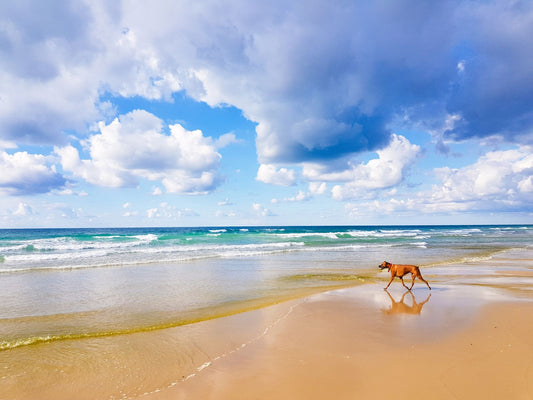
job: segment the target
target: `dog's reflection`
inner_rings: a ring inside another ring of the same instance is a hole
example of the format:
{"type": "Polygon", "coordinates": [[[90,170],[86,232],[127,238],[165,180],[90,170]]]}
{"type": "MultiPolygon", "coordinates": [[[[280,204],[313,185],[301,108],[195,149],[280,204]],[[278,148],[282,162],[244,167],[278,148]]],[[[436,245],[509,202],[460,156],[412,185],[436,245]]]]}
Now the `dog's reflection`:
{"type": "Polygon", "coordinates": [[[432,294],[429,294],[425,301],[417,304],[416,299],[412,291],[406,291],[402,296],[400,301],[395,301],[394,299],[388,291],[389,290],[385,290],[391,301],[391,305],[389,309],[383,309],[382,311],[386,314],[411,314],[416,315],[420,314],[423,307],[429,300],[432,294]],[[411,305],[405,303],[405,296],[409,293],[411,297],[411,305]]]}

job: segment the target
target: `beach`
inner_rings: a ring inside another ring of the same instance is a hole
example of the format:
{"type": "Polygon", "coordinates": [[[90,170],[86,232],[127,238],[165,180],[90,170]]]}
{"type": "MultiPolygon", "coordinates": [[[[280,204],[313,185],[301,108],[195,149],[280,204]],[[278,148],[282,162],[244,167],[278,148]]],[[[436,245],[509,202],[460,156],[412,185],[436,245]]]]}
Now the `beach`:
{"type": "Polygon", "coordinates": [[[325,398],[348,399],[358,398],[377,399],[383,398],[482,399],[530,399],[533,393],[533,350],[531,340],[533,325],[530,318],[533,308],[531,304],[502,304],[481,310],[468,325],[453,333],[447,334],[423,326],[422,333],[411,327],[398,328],[399,321],[371,321],[373,317],[349,318],[355,312],[362,313],[357,306],[338,299],[319,299],[315,304],[306,303],[267,337],[252,348],[217,363],[195,378],[176,386],[139,398],[160,399],[269,399],[321,399],[325,398]]]}
{"type": "MultiPolygon", "coordinates": [[[[488,252],[475,236],[486,232],[463,233],[453,246],[458,251],[464,251],[465,239],[478,244],[464,257],[420,266],[423,276],[431,285],[432,291],[417,279],[412,291],[405,290],[397,278],[385,292],[390,275],[374,266],[353,267],[347,263],[353,252],[335,251],[328,247],[325,251],[270,253],[267,260],[255,255],[239,259],[247,265],[257,265],[247,283],[264,280],[274,275],[276,285],[288,285],[273,295],[272,287],[261,287],[262,297],[224,300],[185,312],[192,320],[186,321],[183,309],[170,309],[168,297],[158,301],[158,311],[130,312],[138,304],[154,305],[154,300],[142,304],[139,299],[121,300],[120,315],[110,307],[95,306],[104,297],[87,299],[87,309],[30,316],[20,315],[0,319],[4,348],[0,353],[0,399],[317,399],[388,398],[533,399],[533,252],[526,237],[506,248],[488,252]]],[[[107,284],[115,295],[107,303],[118,302],[116,285],[147,278],[145,267],[62,269],[35,273],[19,272],[0,275],[4,283],[26,281],[50,284],[60,277],[70,285],[76,273],[82,272],[83,282],[106,273],[116,277],[116,282],[107,284]]],[[[212,272],[222,264],[227,271],[240,270],[238,258],[230,257],[196,261],[194,267],[212,272]]],[[[388,252],[425,251],[409,232],[409,241],[388,252]]],[[[157,272],[172,281],[167,264],[149,266],[152,275],[157,272]]],[[[190,268],[190,262],[172,266],[172,271],[190,268]]],[[[42,299],[49,311],[52,299],[42,299]]],[[[384,248],[381,241],[372,251],[384,248]]],[[[402,230],[394,239],[406,234],[402,230]]],[[[4,304],[4,313],[11,312],[4,304]]]]}
{"type": "Polygon", "coordinates": [[[533,399],[533,298],[532,294],[533,262],[529,254],[514,254],[514,259],[496,258],[492,265],[507,266],[499,273],[518,282],[525,276],[529,277],[527,284],[511,285],[499,284],[495,292],[489,284],[481,286],[462,282],[460,276],[453,287],[440,279],[431,292],[419,283],[411,293],[401,288],[399,281],[387,293],[376,283],[363,288],[342,289],[312,296],[282,307],[280,319],[266,334],[246,348],[214,362],[191,379],[169,388],[141,397],[151,399],[175,399],[198,398],[223,399],[320,399],[325,398],[348,399],[358,398],[507,399],[533,399]]]}

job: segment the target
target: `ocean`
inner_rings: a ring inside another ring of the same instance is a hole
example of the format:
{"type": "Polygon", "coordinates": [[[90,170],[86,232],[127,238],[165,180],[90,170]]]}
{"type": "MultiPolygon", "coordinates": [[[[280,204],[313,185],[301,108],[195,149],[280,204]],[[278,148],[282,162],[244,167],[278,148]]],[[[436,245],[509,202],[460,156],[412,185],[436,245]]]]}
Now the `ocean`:
{"type": "Polygon", "coordinates": [[[356,226],[149,228],[40,229],[0,230],[0,351],[49,342],[118,335],[185,325],[264,306],[330,288],[357,285],[383,278],[377,267],[382,261],[418,264],[424,269],[436,266],[483,260],[510,249],[531,249],[533,245],[533,225],[498,226],[356,226]]]}

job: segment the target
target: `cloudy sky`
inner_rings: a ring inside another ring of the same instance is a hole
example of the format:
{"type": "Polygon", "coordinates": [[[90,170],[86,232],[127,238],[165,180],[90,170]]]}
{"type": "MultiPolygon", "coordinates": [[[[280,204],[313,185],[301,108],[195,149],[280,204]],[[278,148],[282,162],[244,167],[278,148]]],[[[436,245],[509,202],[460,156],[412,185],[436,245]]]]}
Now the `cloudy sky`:
{"type": "Polygon", "coordinates": [[[156,0],[152,1],[8,0],[0,2],[0,227],[185,226],[215,225],[533,223],[533,2],[506,0],[460,1],[377,0],[211,1],[156,0]]]}

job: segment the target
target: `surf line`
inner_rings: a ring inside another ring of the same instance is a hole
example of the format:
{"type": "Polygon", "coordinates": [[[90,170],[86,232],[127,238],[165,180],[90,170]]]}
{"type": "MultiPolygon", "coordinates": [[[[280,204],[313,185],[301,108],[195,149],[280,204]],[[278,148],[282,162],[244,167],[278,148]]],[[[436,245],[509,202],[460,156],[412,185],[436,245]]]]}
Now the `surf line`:
{"type": "Polygon", "coordinates": [[[41,336],[35,336],[4,341],[0,341],[0,352],[13,349],[20,347],[60,341],[108,337],[147,332],[177,327],[233,315],[248,311],[259,309],[261,306],[236,311],[231,309],[229,312],[218,312],[213,315],[198,318],[184,319],[156,325],[143,326],[109,331],[83,332],[78,333],[60,334],[52,334],[41,336]]]}
{"type": "MultiPolygon", "coordinates": [[[[231,350],[203,363],[203,364],[196,368],[196,371],[175,381],[162,388],[157,388],[151,391],[144,393],[134,398],[139,398],[163,391],[164,390],[170,389],[178,384],[186,381],[197,376],[197,375],[216,362],[240,351],[250,345],[258,341],[262,338],[267,335],[269,331],[290,315],[297,306],[301,305],[301,303],[306,301],[305,297],[295,304],[292,304],[286,312],[269,325],[259,334],[248,341],[231,350]]],[[[129,398],[125,396],[120,399],[125,400],[129,398]]]]}

